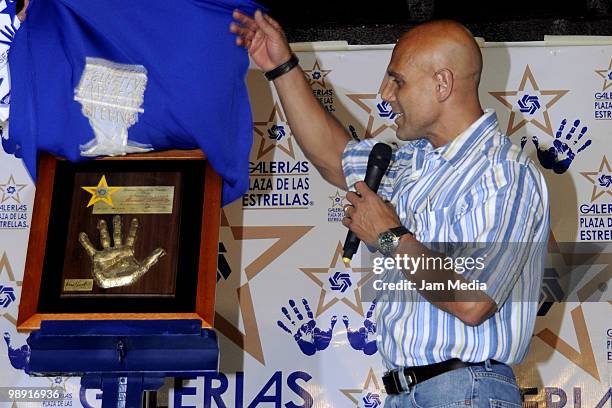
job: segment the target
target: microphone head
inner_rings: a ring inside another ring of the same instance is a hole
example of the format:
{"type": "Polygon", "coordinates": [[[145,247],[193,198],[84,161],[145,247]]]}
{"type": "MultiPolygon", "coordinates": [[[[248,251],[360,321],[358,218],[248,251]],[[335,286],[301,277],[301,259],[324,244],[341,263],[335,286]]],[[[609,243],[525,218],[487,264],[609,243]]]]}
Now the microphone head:
{"type": "Polygon", "coordinates": [[[392,154],[392,150],[390,146],[384,143],[380,142],[374,145],[369,155],[368,162],[368,168],[375,166],[385,171],[388,167],[390,163],[392,154]]]}

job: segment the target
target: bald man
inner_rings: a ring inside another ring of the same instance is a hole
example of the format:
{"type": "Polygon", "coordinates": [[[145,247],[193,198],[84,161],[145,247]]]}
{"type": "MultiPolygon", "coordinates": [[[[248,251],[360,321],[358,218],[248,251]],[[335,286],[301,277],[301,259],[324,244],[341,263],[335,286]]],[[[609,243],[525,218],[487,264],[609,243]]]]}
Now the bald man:
{"type": "Polygon", "coordinates": [[[483,111],[477,94],[483,64],[480,50],[470,31],[454,21],[432,21],[410,29],[396,44],[384,79],[382,95],[397,114],[397,137],[408,142],[396,151],[378,192],[371,191],[363,181],[373,140],[353,141],[341,124],[316,101],[278,22],[258,11],[252,18],[236,10],[230,30],[237,34],[236,43],[247,48],[252,59],[275,85],[295,138],[306,155],[327,181],[348,191],[343,224],[384,257],[396,260],[420,258],[424,263],[411,269],[398,262],[384,272],[385,281],[398,282],[407,277],[415,284],[408,290],[383,292],[376,308],[378,350],[388,371],[382,378],[388,395],[384,407],[521,407],[521,397],[510,365],[524,360],[533,331],[549,226],[547,189],[543,178],[532,162],[500,132],[494,110],[483,111]],[[471,243],[481,243],[471,266],[457,263],[471,243]],[[435,262],[451,259],[450,267],[435,262]]]}

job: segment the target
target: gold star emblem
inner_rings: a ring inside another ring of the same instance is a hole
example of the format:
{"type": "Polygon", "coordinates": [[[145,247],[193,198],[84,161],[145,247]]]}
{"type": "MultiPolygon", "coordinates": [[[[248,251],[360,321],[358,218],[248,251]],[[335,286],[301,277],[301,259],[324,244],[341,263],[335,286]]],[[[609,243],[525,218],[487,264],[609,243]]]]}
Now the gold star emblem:
{"type": "Polygon", "coordinates": [[[345,195],[341,195],[338,189],[336,191],[335,195],[329,196],[327,196],[331,199],[332,203],[332,207],[330,208],[344,208],[345,203],[346,199],[345,195]]]}
{"type": "Polygon", "coordinates": [[[319,63],[316,59],[314,65],[311,70],[303,70],[304,73],[311,87],[314,85],[318,85],[325,89],[327,88],[325,78],[332,70],[321,70],[319,63]]]}
{"type": "Polygon", "coordinates": [[[603,157],[598,170],[589,172],[580,172],[581,175],[587,179],[593,184],[591,202],[593,202],[602,195],[607,194],[612,196],[612,171],[605,155],[603,157]]]}
{"type": "Polygon", "coordinates": [[[14,179],[14,176],[11,174],[7,182],[8,183],[0,184],[0,191],[2,191],[2,198],[0,202],[1,204],[8,200],[12,199],[18,203],[20,203],[20,199],[19,192],[23,190],[26,186],[26,184],[17,184],[14,179]]]}
{"type": "Polygon", "coordinates": [[[595,73],[596,73],[604,79],[604,83],[602,87],[602,91],[604,91],[610,87],[612,86],[612,58],[611,58],[607,69],[600,70],[596,70],[595,73]]]}
{"type": "Polygon", "coordinates": [[[233,272],[228,276],[227,280],[220,280],[217,284],[217,293],[235,293],[237,301],[233,302],[217,302],[215,312],[215,328],[221,333],[255,359],[265,366],[265,359],[251,289],[252,282],[259,273],[267,269],[271,264],[309,231],[314,227],[310,226],[246,227],[231,227],[224,212],[222,212],[222,217],[220,233],[220,240],[226,248],[228,254],[243,254],[244,244],[240,241],[253,240],[275,240],[273,244],[266,249],[246,266],[242,266],[242,261],[239,256],[228,256],[227,260],[233,272]],[[238,317],[236,310],[237,303],[240,312],[238,317]]]}
{"type": "Polygon", "coordinates": [[[113,203],[111,197],[111,195],[123,187],[109,187],[104,174],[100,180],[97,186],[80,187],[92,195],[87,205],[89,207],[100,201],[106,203],[112,207],[113,203]]]}
{"type": "Polygon", "coordinates": [[[276,147],[288,154],[291,158],[295,159],[294,151],[292,141],[292,135],[291,131],[278,102],[275,102],[268,120],[264,122],[254,122],[254,130],[260,137],[259,146],[257,156],[257,160],[261,159],[265,154],[271,151],[276,147]]]}
{"type": "Polygon", "coordinates": [[[377,406],[382,406],[383,395],[387,393],[379,383],[373,369],[370,368],[366,379],[362,388],[350,389],[340,389],[340,392],[352,401],[357,406],[363,406],[365,402],[364,399],[371,403],[375,404],[375,401],[378,401],[382,404],[377,406]]]}
{"type": "Polygon", "coordinates": [[[555,103],[569,91],[567,90],[541,90],[534,77],[528,64],[523,74],[518,90],[512,91],[502,91],[488,92],[511,111],[506,133],[509,137],[528,123],[532,123],[551,137],[553,136],[553,132],[548,111],[555,103]]]}
{"type": "Polygon", "coordinates": [[[338,302],[343,303],[362,316],[364,315],[361,299],[360,290],[361,286],[373,276],[372,268],[347,268],[342,261],[342,243],[339,242],[331,260],[329,267],[313,268],[300,268],[312,281],[320,287],[320,294],[315,317],[317,317],[323,313],[338,302]],[[345,275],[340,277],[338,273],[345,275]]]}
{"type": "MultiPolygon", "coordinates": [[[[20,295],[20,289],[22,285],[22,281],[16,280],[15,276],[8,258],[8,257],[5,251],[0,259],[0,279],[5,270],[8,279],[4,279],[0,280],[2,282],[2,286],[13,289],[13,294],[17,300],[10,302],[13,304],[7,306],[6,310],[14,309],[17,310],[17,306],[20,295]]],[[[17,322],[16,316],[7,311],[1,314],[5,319],[11,323],[16,326],[17,322]]]]}

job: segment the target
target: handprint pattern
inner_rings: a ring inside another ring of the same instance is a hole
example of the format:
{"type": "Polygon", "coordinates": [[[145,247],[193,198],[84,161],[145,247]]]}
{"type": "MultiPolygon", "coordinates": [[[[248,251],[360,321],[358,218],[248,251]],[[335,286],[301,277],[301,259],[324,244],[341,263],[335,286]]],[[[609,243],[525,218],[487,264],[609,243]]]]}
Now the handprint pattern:
{"type": "MultiPolygon", "coordinates": [[[[563,131],[567,123],[567,119],[563,119],[556,133],[552,146],[544,146],[536,135],[532,137],[532,141],[536,149],[539,162],[546,169],[551,169],[558,174],[562,174],[568,170],[576,155],[580,153],[592,144],[592,140],[588,139],[579,147],[578,144],[588,130],[588,126],[583,126],[578,135],[574,138],[574,133],[580,124],[580,120],[576,119],[573,123],[573,125],[563,139],[562,137],[563,131]]],[[[523,136],[521,140],[521,149],[524,149],[527,142],[527,137],[523,136]]]]}
{"type": "Polygon", "coordinates": [[[333,316],[331,320],[329,329],[324,331],[317,327],[317,323],[314,319],[313,313],[306,299],[302,299],[302,303],[308,320],[306,321],[303,315],[298,308],[294,300],[290,298],[289,306],[296,318],[292,317],[288,309],[283,306],[281,310],[289,325],[280,320],[277,321],[277,325],[284,331],[292,336],[298,345],[303,354],[310,356],[314,355],[316,352],[324,350],[329,346],[332,336],[333,329],[337,321],[337,316],[333,316]]]}
{"type": "Polygon", "coordinates": [[[376,335],[376,323],[371,320],[376,305],[376,301],[373,301],[366,315],[363,326],[353,331],[349,326],[349,320],[347,316],[343,316],[343,322],[347,330],[347,338],[352,348],[361,351],[367,355],[372,355],[377,352],[376,335]]]}

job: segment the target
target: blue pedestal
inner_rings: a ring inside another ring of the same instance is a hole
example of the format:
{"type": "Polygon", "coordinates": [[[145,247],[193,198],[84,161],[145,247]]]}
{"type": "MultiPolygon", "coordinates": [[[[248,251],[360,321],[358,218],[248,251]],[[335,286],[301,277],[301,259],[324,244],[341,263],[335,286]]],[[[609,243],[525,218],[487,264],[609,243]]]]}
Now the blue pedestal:
{"type": "Polygon", "coordinates": [[[42,321],[40,329],[31,333],[27,341],[31,350],[30,358],[25,370],[29,375],[54,376],[82,376],[81,382],[84,388],[103,389],[102,408],[141,408],[143,391],[155,391],[162,385],[165,377],[191,377],[217,371],[219,354],[216,333],[210,329],[202,329],[200,320],[105,320],[101,321],[42,321]]]}

